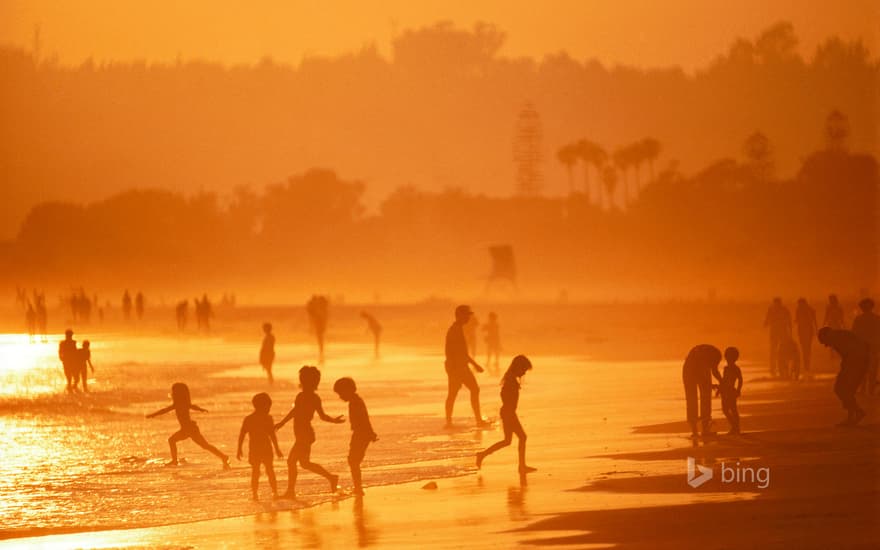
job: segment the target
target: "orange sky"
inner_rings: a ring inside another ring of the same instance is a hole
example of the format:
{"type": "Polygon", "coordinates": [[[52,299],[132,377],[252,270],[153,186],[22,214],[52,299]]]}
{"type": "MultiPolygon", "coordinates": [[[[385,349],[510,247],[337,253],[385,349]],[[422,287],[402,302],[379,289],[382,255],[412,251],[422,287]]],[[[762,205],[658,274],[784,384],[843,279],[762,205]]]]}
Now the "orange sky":
{"type": "Polygon", "coordinates": [[[467,27],[480,20],[494,23],[509,34],[504,54],[538,56],[563,49],[578,58],[597,58],[603,62],[647,66],[680,65],[689,70],[702,66],[727,48],[736,36],[752,38],[763,29],[780,19],[793,21],[804,52],[810,54],[817,43],[833,33],[848,38],[863,38],[874,53],[880,32],[880,3],[876,0],[739,0],[735,2],[704,0],[549,0],[541,3],[498,0],[374,0],[368,1],[254,0],[247,2],[204,0],[78,0],[72,3],[49,0],[0,0],[0,41],[31,48],[35,24],[40,23],[43,55],[57,54],[63,63],[78,63],[92,55],[97,60],[126,60],[136,58],[170,61],[181,55],[186,59],[197,57],[234,63],[251,62],[269,54],[277,60],[295,63],[308,54],[336,54],[357,49],[372,41],[385,52],[396,29],[412,28],[445,19],[467,27]]]}

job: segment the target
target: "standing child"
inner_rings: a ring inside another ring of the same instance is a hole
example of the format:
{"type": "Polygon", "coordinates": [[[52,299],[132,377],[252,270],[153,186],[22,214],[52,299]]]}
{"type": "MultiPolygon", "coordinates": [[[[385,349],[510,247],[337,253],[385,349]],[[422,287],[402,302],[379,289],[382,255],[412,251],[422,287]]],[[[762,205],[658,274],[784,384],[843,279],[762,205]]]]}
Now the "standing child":
{"type": "Polygon", "coordinates": [[[81,348],[77,352],[79,375],[82,381],[83,391],[88,392],[87,386],[88,372],[88,368],[91,368],[92,373],[94,373],[94,368],[91,361],[90,342],[89,340],[84,340],[81,348]]]}
{"type": "Polygon", "coordinates": [[[349,403],[349,419],[352,432],[348,460],[351,471],[355,495],[364,495],[360,466],[364,458],[369,443],[379,440],[377,434],[373,431],[364,401],[356,392],[356,385],[352,378],[345,377],[337,380],[333,388],[342,400],[349,403]]]}
{"type": "Polygon", "coordinates": [[[171,460],[167,465],[175,467],[178,463],[178,457],[176,443],[189,438],[198,445],[221,459],[224,469],[230,469],[229,457],[207,442],[201,433],[196,422],[190,418],[190,409],[202,412],[208,412],[207,410],[192,403],[188,386],[180,382],[172,384],[172,404],[148,415],[147,418],[152,418],[174,410],[181,428],[168,438],[171,454],[171,460]]]}
{"type": "Polygon", "coordinates": [[[739,357],[739,352],[737,348],[733,347],[727,347],[724,353],[724,357],[727,362],[719,385],[719,389],[721,396],[722,410],[731,427],[728,434],[733,435],[740,433],[740,419],[737,407],[737,400],[740,395],[743,382],[741,370],[736,363],[739,357]]]}
{"type": "Polygon", "coordinates": [[[310,457],[311,447],[315,440],[315,435],[311,423],[316,412],[322,420],[333,423],[344,423],[343,416],[330,417],[323,410],[320,398],[316,393],[320,380],[320,372],[316,366],[303,366],[299,372],[301,391],[296,397],[294,406],[291,410],[275,427],[276,431],[293,418],[295,442],[288,456],[288,488],[282,498],[295,498],[295,488],[297,477],[297,461],[304,468],[320,475],[329,481],[331,492],[337,491],[338,475],[331,474],[318,464],[311,462],[310,457]]]}
{"type": "Polygon", "coordinates": [[[275,337],[272,332],[272,325],[267,322],[262,325],[264,336],[261,347],[259,359],[263,369],[267,372],[268,380],[271,386],[274,381],[272,371],[272,366],[274,361],[275,355],[274,347],[275,343],[275,337]]]}
{"type": "Polygon", "coordinates": [[[526,435],[516,413],[520,388],[520,381],[527,371],[531,370],[532,365],[528,358],[523,355],[518,355],[513,360],[503,376],[501,395],[502,403],[500,414],[503,423],[504,439],[477,453],[476,458],[476,464],[479,469],[485,457],[504,447],[509,446],[515,433],[519,440],[518,450],[519,470],[520,474],[536,471],[536,469],[526,465],[525,456],[526,435]]]}
{"type": "Polygon", "coordinates": [[[239,436],[237,450],[237,459],[242,460],[242,447],[245,436],[249,435],[249,445],[248,460],[251,466],[251,484],[253,500],[258,500],[258,485],[260,473],[260,464],[264,466],[272,492],[273,498],[278,498],[277,485],[273,465],[273,447],[278,458],[283,458],[274,430],[273,420],[269,413],[272,405],[271,397],[266,393],[259,393],[253,397],[252,401],[255,411],[244,419],[239,436]]]}

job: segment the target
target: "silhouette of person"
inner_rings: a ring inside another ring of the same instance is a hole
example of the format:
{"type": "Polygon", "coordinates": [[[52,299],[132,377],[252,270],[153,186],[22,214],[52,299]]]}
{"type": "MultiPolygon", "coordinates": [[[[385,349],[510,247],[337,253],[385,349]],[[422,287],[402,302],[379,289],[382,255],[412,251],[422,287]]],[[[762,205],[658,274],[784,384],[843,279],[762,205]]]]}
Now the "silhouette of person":
{"type": "Polygon", "coordinates": [[[266,371],[269,383],[273,384],[274,380],[272,370],[275,354],[274,345],[275,347],[275,337],[272,331],[272,324],[267,322],[262,325],[264,337],[260,348],[259,359],[262,368],[266,371]]]}
{"type": "Polygon", "coordinates": [[[527,437],[516,413],[519,398],[521,379],[528,371],[532,369],[532,365],[528,358],[523,355],[517,355],[513,360],[503,376],[501,394],[502,404],[500,415],[503,425],[504,439],[477,453],[476,458],[476,467],[480,468],[485,457],[511,444],[514,433],[518,438],[518,469],[521,474],[536,471],[536,469],[527,465],[525,459],[525,453],[527,437]]]}
{"type": "Polygon", "coordinates": [[[496,312],[490,312],[487,323],[482,327],[485,333],[487,352],[486,366],[491,369],[493,374],[497,374],[499,369],[500,355],[501,346],[500,343],[500,328],[496,312]],[[494,356],[494,369],[492,360],[494,356]]]}
{"type": "Polygon", "coordinates": [[[35,339],[36,335],[37,327],[36,316],[36,312],[32,304],[28,300],[25,316],[26,325],[29,337],[29,342],[33,343],[35,339]]]}
{"type": "Polygon", "coordinates": [[[251,399],[255,411],[244,418],[240,431],[237,448],[237,459],[241,461],[243,442],[247,435],[249,439],[248,461],[251,466],[251,487],[253,500],[258,500],[258,488],[260,473],[260,465],[264,466],[273,497],[278,499],[277,484],[273,464],[273,448],[278,458],[283,458],[283,454],[279,447],[274,429],[273,419],[270,413],[272,402],[271,397],[266,393],[258,393],[251,399]]]}
{"type": "Polygon", "coordinates": [[[367,322],[368,330],[372,333],[374,340],[374,358],[379,358],[380,339],[382,331],[382,327],[375,317],[365,311],[361,311],[361,316],[367,322]]]}
{"type": "Polygon", "coordinates": [[[727,362],[721,379],[718,386],[721,397],[722,410],[731,427],[728,434],[733,435],[740,433],[740,419],[737,405],[737,401],[741,394],[741,389],[743,384],[743,380],[741,370],[736,363],[739,357],[739,352],[737,348],[733,347],[725,348],[724,357],[727,362]]]}
{"type": "Polygon", "coordinates": [[[88,368],[91,368],[92,373],[94,373],[94,367],[91,360],[90,341],[88,340],[84,340],[81,348],[77,350],[77,364],[78,372],[77,376],[81,379],[83,391],[88,392],[87,384],[88,376],[88,368]]]}
{"type": "Polygon", "coordinates": [[[38,332],[42,337],[43,342],[47,342],[47,330],[48,318],[47,309],[45,303],[45,296],[42,294],[38,294],[34,290],[36,317],[38,332]]]}
{"type": "Polygon", "coordinates": [[[822,325],[837,330],[845,329],[846,324],[843,309],[839,302],[838,298],[834,293],[828,296],[828,302],[826,306],[822,325]]]}
{"type": "Polygon", "coordinates": [[[795,322],[797,329],[803,363],[804,377],[811,377],[811,353],[813,339],[818,329],[818,325],[815,311],[807,302],[805,298],[799,298],[797,304],[795,316],[795,322]]]}
{"type": "Polygon", "coordinates": [[[191,419],[190,410],[208,413],[206,409],[192,403],[189,388],[185,383],[173,383],[171,392],[172,404],[146,416],[146,418],[153,418],[167,413],[174,410],[181,429],[171,435],[168,439],[171,455],[171,460],[167,465],[176,466],[178,462],[177,442],[189,439],[221,459],[224,469],[230,469],[229,457],[208,442],[201,433],[196,422],[191,419]]]}
{"type": "Polygon", "coordinates": [[[489,424],[481,417],[479,395],[480,390],[474,375],[468,367],[472,364],[477,372],[483,372],[483,368],[475,361],[469,353],[463,329],[464,325],[469,321],[473,314],[469,306],[460,304],[455,310],[455,321],[447,331],[445,347],[445,368],[448,379],[448,392],[445,404],[446,422],[447,427],[452,426],[452,415],[456,397],[462,385],[468,388],[470,395],[471,406],[478,426],[484,426],[489,424]]]}
{"type": "Polygon", "coordinates": [[[142,320],[144,312],[144,298],[143,293],[139,291],[136,295],[135,300],[135,309],[138,320],[142,320]]]}
{"type": "Polygon", "coordinates": [[[317,367],[311,366],[303,366],[299,372],[301,391],[296,397],[293,408],[275,427],[276,432],[289,421],[293,419],[295,441],[288,456],[288,488],[282,498],[296,498],[295,488],[298,474],[296,465],[298,461],[302,467],[327,479],[332,493],[338,489],[338,475],[331,474],[318,464],[311,462],[310,455],[312,445],[316,439],[311,423],[315,413],[324,421],[338,424],[344,422],[342,416],[330,417],[323,410],[320,397],[316,394],[321,374],[317,367]]]}
{"type": "Polygon", "coordinates": [[[868,345],[851,331],[843,329],[833,329],[829,327],[823,327],[818,332],[818,338],[819,342],[837,352],[841,358],[840,370],[834,383],[834,391],[840,400],[843,407],[848,413],[847,418],[837,425],[842,426],[855,425],[865,416],[865,412],[860,408],[856,400],[855,394],[867,371],[870,359],[870,351],[868,345]]]}
{"type": "Polygon", "coordinates": [[[76,386],[76,381],[79,371],[77,357],[78,351],[76,342],[72,337],[74,332],[70,329],[65,330],[65,339],[59,343],[58,356],[62,363],[63,369],[67,382],[66,391],[71,392],[78,388],[76,386]]]}
{"type": "Polygon", "coordinates": [[[873,311],[875,304],[873,300],[868,297],[859,301],[860,314],[855,317],[852,328],[852,332],[868,345],[870,354],[867,374],[861,390],[869,395],[873,395],[877,381],[878,361],[880,361],[880,317],[873,311]]]}
{"type": "Polygon", "coordinates": [[[694,438],[698,438],[697,422],[700,421],[702,425],[702,433],[704,437],[714,435],[710,430],[711,426],[711,400],[712,376],[720,382],[721,378],[718,368],[722,355],[719,349],[707,344],[700,344],[691,349],[686,358],[683,367],[682,376],[685,390],[687,417],[694,438]]]}
{"type": "Polygon", "coordinates": [[[364,494],[362,483],[361,466],[367,448],[370,443],[378,440],[378,436],[372,428],[367,409],[363,400],[356,392],[356,385],[353,379],[345,377],[337,380],[334,385],[333,389],[341,399],[349,403],[349,417],[352,433],[349,450],[348,461],[352,477],[354,494],[360,496],[364,494]]]}
{"type": "Polygon", "coordinates": [[[177,324],[178,329],[181,331],[185,330],[186,325],[188,320],[188,300],[183,300],[176,305],[175,309],[175,313],[177,324]]]}
{"type": "Polygon", "coordinates": [[[213,309],[211,304],[206,294],[204,294],[200,303],[201,304],[197,304],[200,309],[201,325],[206,332],[210,332],[210,318],[213,317],[213,309]]]}
{"type": "Polygon", "coordinates": [[[319,362],[323,364],[324,358],[324,348],[325,336],[328,319],[328,308],[329,304],[326,297],[319,295],[313,295],[308,302],[306,307],[310,322],[316,336],[319,350],[319,362]]]}
{"type": "Polygon", "coordinates": [[[771,376],[778,376],[778,357],[779,347],[783,339],[791,334],[791,316],[788,310],[782,303],[781,298],[775,297],[767,312],[764,323],[764,328],[769,328],[770,348],[770,372],[771,376]]]}
{"type": "Polygon", "coordinates": [[[130,295],[128,290],[125,290],[122,301],[123,316],[126,321],[130,320],[132,308],[132,299],[130,295]]]}
{"type": "Polygon", "coordinates": [[[801,360],[798,345],[790,335],[785,335],[780,341],[777,358],[778,370],[779,376],[784,379],[798,380],[800,373],[801,360]]]}

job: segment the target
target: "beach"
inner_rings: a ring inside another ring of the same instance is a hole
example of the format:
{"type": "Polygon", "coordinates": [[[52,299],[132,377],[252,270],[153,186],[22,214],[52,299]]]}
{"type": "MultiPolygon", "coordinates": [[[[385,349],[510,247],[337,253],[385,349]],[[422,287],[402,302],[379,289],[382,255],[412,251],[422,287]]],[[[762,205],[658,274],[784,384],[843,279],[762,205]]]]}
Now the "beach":
{"type": "MultiPolygon", "coordinates": [[[[446,304],[376,308],[385,322],[386,343],[377,361],[354,307],[336,310],[319,392],[328,414],[346,414],[345,404],[330,390],[336,377],[354,377],[380,439],[369,448],[364,463],[365,497],[353,497],[346,459],[349,428],[317,421],[313,459],[341,476],[341,493],[329,494],[324,480],[310,473],[300,474],[299,501],[271,501],[264,476],[259,503],[249,501],[248,468],[244,461],[223,473],[218,460],[188,441],[179,446],[185,465],[167,469],[167,436],[177,428],[173,415],[147,420],[143,416],[169,403],[170,385],[185,373],[195,402],[212,412],[194,415],[208,441],[234,456],[235,439],[254,392],[269,391],[276,421],[287,412],[297,391],[295,374],[300,365],[314,362],[314,348],[299,309],[242,310],[221,315],[211,336],[179,335],[162,328],[159,316],[133,332],[115,325],[76,331],[92,338],[96,371],[92,394],[65,396],[55,354],[58,336],[46,344],[24,345],[11,329],[5,337],[1,418],[12,442],[2,452],[1,548],[203,548],[370,547],[497,548],[562,545],[580,548],[875,547],[880,541],[880,428],[875,398],[859,397],[868,415],[858,428],[835,427],[844,414],[831,388],[836,367],[825,348],[815,347],[815,377],[797,382],[772,380],[767,376],[766,337],[760,326],[762,305],[474,305],[478,314],[497,309],[502,323],[502,370],[515,352],[529,355],[535,368],[524,377],[518,412],[528,436],[527,458],[537,471],[522,477],[516,470],[516,443],[491,456],[477,471],[473,454],[502,438],[500,422],[487,429],[474,429],[465,392],[458,395],[454,430],[444,429],[442,405],[446,387],[441,342],[452,313],[446,304]],[[692,441],[685,421],[680,365],[690,346],[704,342],[739,346],[745,383],[740,404],[743,434],[729,437],[718,399],[712,405],[718,438],[692,441]],[[275,386],[269,387],[256,361],[260,319],[273,318],[278,336],[275,386]],[[688,485],[687,460],[712,470],[713,478],[696,488],[688,485]],[[11,368],[9,361],[29,361],[29,368],[11,368]]],[[[496,416],[500,405],[498,373],[477,374],[485,416],[496,416]]],[[[282,491],[288,475],[283,459],[274,462],[282,491]]],[[[292,432],[283,428],[278,439],[285,454],[292,443],[292,432]]]]}

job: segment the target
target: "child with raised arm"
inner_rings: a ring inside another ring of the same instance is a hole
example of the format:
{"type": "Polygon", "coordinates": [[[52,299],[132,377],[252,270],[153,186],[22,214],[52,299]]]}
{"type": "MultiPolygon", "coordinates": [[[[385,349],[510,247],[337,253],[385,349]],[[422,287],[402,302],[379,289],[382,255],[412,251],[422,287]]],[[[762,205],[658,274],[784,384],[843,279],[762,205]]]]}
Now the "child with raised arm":
{"type": "Polygon", "coordinates": [[[293,418],[295,442],[288,456],[288,488],[282,498],[295,498],[295,488],[297,477],[297,461],[303,468],[318,474],[327,479],[330,485],[331,492],[336,492],[338,483],[338,475],[331,474],[318,464],[311,462],[310,457],[311,447],[315,440],[315,435],[311,423],[315,413],[324,421],[338,424],[344,422],[342,416],[330,417],[323,410],[320,398],[316,393],[320,380],[320,371],[315,366],[303,366],[299,372],[301,391],[296,397],[294,406],[291,410],[275,427],[276,431],[293,418]]]}
{"type": "Polygon", "coordinates": [[[94,373],[94,367],[91,361],[90,342],[89,340],[84,340],[81,348],[77,350],[77,357],[79,374],[78,374],[82,381],[83,391],[88,392],[87,384],[88,374],[88,368],[91,368],[92,373],[94,373]]]}
{"type": "Polygon", "coordinates": [[[263,369],[266,371],[270,386],[274,382],[272,370],[272,366],[274,361],[275,355],[274,347],[275,343],[275,337],[272,331],[272,325],[267,322],[262,325],[264,336],[261,346],[259,357],[260,363],[263,369]]]}
{"type": "Polygon", "coordinates": [[[739,357],[739,352],[737,348],[733,347],[729,347],[725,349],[724,356],[727,363],[724,369],[718,388],[721,395],[722,410],[731,427],[728,434],[733,435],[740,433],[740,419],[737,407],[737,400],[740,395],[743,382],[741,370],[736,363],[739,357]]]}
{"type": "Polygon", "coordinates": [[[342,400],[349,403],[349,417],[352,433],[348,458],[348,463],[350,467],[354,488],[354,495],[364,495],[360,466],[364,458],[369,443],[379,440],[377,434],[373,431],[364,401],[356,392],[356,385],[352,378],[345,377],[337,380],[333,388],[342,400]]]}
{"type": "Polygon", "coordinates": [[[515,433],[519,439],[518,452],[519,473],[523,474],[537,470],[526,465],[525,456],[526,435],[516,413],[518,403],[520,387],[520,381],[527,371],[531,370],[532,365],[528,358],[523,355],[518,355],[513,360],[503,376],[501,395],[502,403],[500,414],[503,423],[504,439],[477,453],[476,458],[476,464],[479,469],[482,463],[487,456],[510,444],[515,433]]]}
{"type": "Polygon", "coordinates": [[[196,422],[190,418],[190,409],[202,412],[208,412],[207,410],[192,403],[188,386],[179,382],[172,385],[172,404],[146,416],[148,418],[159,416],[174,410],[181,428],[168,438],[172,458],[168,465],[175,466],[179,463],[176,443],[189,438],[198,445],[221,459],[224,469],[230,469],[229,457],[207,442],[201,433],[196,422]]]}
{"type": "Polygon", "coordinates": [[[259,393],[254,396],[252,400],[255,411],[243,420],[238,440],[237,453],[237,459],[241,461],[244,436],[249,435],[249,445],[248,460],[251,466],[251,484],[253,500],[258,500],[258,485],[260,473],[260,464],[264,466],[274,499],[278,497],[276,479],[273,466],[273,448],[279,459],[283,457],[274,430],[273,420],[269,413],[272,405],[271,397],[266,393],[259,393]]]}

